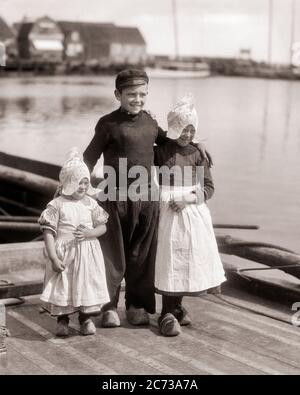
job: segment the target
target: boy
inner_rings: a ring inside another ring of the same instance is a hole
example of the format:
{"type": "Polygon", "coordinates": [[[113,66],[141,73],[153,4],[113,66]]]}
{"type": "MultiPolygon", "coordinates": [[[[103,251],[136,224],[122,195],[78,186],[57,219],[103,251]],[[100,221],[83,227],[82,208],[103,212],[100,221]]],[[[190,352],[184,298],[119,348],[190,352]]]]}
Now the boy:
{"type": "MultiPolygon", "coordinates": [[[[159,209],[159,201],[132,201],[128,197],[126,201],[115,200],[108,200],[100,204],[110,216],[107,227],[107,233],[101,237],[101,244],[105,259],[108,285],[111,301],[106,307],[102,319],[102,327],[113,327],[120,326],[120,321],[116,310],[119,297],[121,281],[125,277],[126,286],[125,290],[126,310],[126,316],[129,323],[133,325],[144,325],[149,323],[148,313],[155,313],[154,273],[157,239],[157,228],[159,209]]],[[[160,145],[166,141],[166,134],[149,114],[143,110],[148,92],[148,84],[149,80],[147,74],[141,70],[130,69],[122,71],[117,75],[115,95],[120,104],[120,108],[102,117],[98,122],[95,129],[95,135],[84,153],[84,160],[91,172],[102,153],[104,154],[104,165],[113,167],[116,173],[117,187],[118,192],[127,191],[132,179],[127,178],[125,184],[119,183],[119,160],[126,158],[128,170],[133,166],[139,165],[144,167],[150,176],[154,158],[153,143],[160,145]]]]}

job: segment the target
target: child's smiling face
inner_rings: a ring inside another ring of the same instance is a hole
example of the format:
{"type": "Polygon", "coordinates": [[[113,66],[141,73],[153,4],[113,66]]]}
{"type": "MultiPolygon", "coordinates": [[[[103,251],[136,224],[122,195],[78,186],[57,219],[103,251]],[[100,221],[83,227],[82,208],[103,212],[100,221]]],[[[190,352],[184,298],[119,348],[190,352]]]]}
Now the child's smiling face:
{"type": "Polygon", "coordinates": [[[183,130],[179,138],[176,140],[177,144],[183,147],[189,145],[187,144],[191,143],[195,135],[195,133],[196,131],[194,126],[190,124],[191,125],[187,125],[183,130]]]}
{"type": "Polygon", "coordinates": [[[72,194],[72,198],[76,200],[79,200],[83,198],[87,192],[90,184],[88,179],[87,178],[83,178],[80,182],[77,191],[72,194]]]}
{"type": "Polygon", "coordinates": [[[115,91],[115,95],[117,99],[121,103],[121,107],[125,110],[134,115],[138,114],[143,108],[145,104],[148,93],[148,84],[141,85],[123,88],[121,92],[117,90],[115,91]]]}

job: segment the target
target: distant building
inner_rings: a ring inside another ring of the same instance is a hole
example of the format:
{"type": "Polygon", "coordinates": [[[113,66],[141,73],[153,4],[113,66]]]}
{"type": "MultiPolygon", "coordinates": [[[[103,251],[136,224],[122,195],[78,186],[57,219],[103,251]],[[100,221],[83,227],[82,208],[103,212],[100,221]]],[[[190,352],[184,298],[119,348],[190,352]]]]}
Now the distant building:
{"type": "Polygon", "coordinates": [[[244,64],[251,63],[252,59],[252,52],[250,48],[241,48],[239,52],[239,61],[242,63],[246,63],[244,64]]]}
{"type": "Polygon", "coordinates": [[[111,30],[110,53],[111,58],[115,64],[144,64],[146,60],[147,56],[146,49],[146,43],[141,33],[138,28],[130,27],[118,27],[118,26],[111,30]]]}
{"type": "Polygon", "coordinates": [[[85,56],[86,48],[85,41],[84,36],[85,36],[83,28],[78,22],[60,21],[58,24],[64,36],[63,44],[64,46],[64,60],[71,61],[84,62],[86,55],[85,56]]]}
{"type": "Polygon", "coordinates": [[[4,63],[13,59],[17,57],[17,52],[16,39],[15,35],[13,31],[1,17],[0,18],[0,57],[1,57],[0,61],[0,65],[4,65],[4,63]]]}
{"type": "Polygon", "coordinates": [[[64,56],[65,60],[81,60],[89,65],[98,65],[104,67],[127,64],[135,65],[144,64],[146,59],[146,44],[144,39],[139,30],[134,27],[121,27],[108,23],[96,23],[78,22],[60,21],[58,24],[64,34],[64,56]]]}
{"type": "Polygon", "coordinates": [[[62,63],[64,46],[63,47],[64,36],[58,24],[49,17],[45,16],[36,20],[35,22],[24,22],[19,25],[18,30],[18,43],[19,55],[22,60],[28,60],[37,63],[62,63]]]}

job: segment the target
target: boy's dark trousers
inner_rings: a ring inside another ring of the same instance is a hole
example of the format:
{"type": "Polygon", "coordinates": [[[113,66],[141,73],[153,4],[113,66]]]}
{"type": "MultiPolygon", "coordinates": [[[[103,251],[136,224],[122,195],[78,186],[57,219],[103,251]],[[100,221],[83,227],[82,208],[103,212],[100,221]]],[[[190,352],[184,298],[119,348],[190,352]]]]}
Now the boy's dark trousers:
{"type": "Polygon", "coordinates": [[[159,201],[134,201],[128,200],[126,201],[106,201],[100,203],[103,208],[109,215],[109,220],[107,224],[107,232],[99,238],[105,261],[107,281],[111,302],[104,307],[105,310],[116,308],[118,303],[121,281],[125,277],[126,286],[125,291],[126,310],[132,305],[137,308],[143,308],[149,313],[155,313],[154,275],[157,241],[159,206],[159,201]]]}

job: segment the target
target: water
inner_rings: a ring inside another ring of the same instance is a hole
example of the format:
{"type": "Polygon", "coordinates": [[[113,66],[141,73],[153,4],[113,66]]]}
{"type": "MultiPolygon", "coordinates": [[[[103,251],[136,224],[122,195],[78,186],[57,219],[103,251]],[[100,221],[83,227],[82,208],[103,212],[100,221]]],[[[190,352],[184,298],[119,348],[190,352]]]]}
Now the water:
{"type": "MultiPolygon", "coordinates": [[[[300,228],[300,112],[296,110],[300,102],[300,82],[290,81],[215,77],[206,79],[192,80],[151,80],[147,106],[156,115],[160,125],[166,128],[166,114],[178,98],[189,92],[194,95],[199,117],[201,133],[214,159],[213,174],[216,186],[216,193],[210,203],[214,223],[232,223],[257,224],[262,228],[258,231],[224,231],[242,238],[275,243],[300,252],[299,244],[300,228]]],[[[112,77],[26,77],[16,78],[0,79],[0,112],[1,126],[0,131],[1,151],[58,164],[62,163],[69,148],[75,145],[83,150],[89,142],[94,132],[94,126],[101,115],[116,108],[117,102],[113,97],[114,82],[112,77]]]]}

